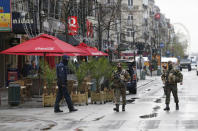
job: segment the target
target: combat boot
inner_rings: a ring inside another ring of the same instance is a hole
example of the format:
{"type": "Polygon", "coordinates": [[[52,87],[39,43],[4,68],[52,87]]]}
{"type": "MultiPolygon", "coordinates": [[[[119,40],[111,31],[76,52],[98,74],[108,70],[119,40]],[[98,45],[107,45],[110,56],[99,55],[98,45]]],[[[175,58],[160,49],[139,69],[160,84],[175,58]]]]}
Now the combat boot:
{"type": "Polygon", "coordinates": [[[55,109],[54,112],[57,113],[63,112],[63,111],[59,109],[55,109]]]}
{"type": "Polygon", "coordinates": [[[74,112],[79,110],[77,108],[76,110],[73,106],[70,110],[69,108],[69,112],[74,112]]]}
{"type": "Polygon", "coordinates": [[[125,111],[125,105],[123,103],[122,107],[122,111],[125,111]]]}
{"type": "Polygon", "coordinates": [[[113,111],[119,112],[119,104],[116,104],[116,107],[112,109],[115,110],[113,111]]]}
{"type": "Polygon", "coordinates": [[[180,104],[176,103],[176,110],[179,110],[179,105],[180,104]]]}
{"type": "Polygon", "coordinates": [[[166,108],[164,108],[165,111],[169,111],[170,109],[169,104],[166,104],[166,108]]]}

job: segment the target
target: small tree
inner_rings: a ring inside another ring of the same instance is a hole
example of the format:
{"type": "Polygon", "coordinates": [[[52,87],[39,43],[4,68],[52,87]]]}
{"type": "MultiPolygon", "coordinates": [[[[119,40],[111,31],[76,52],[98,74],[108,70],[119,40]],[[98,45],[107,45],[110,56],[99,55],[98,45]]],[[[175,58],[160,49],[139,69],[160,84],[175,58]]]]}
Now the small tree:
{"type": "Polygon", "coordinates": [[[93,59],[89,61],[89,71],[91,72],[89,72],[92,78],[94,78],[96,81],[96,90],[98,93],[101,89],[101,82],[103,78],[107,78],[108,79],[110,78],[112,74],[111,75],[112,71],[112,68],[108,60],[107,59],[102,57],[102,58],[97,59],[93,59]]]}
{"type": "Polygon", "coordinates": [[[56,72],[55,68],[50,68],[50,65],[46,62],[43,61],[45,60],[41,60],[40,63],[41,72],[39,73],[41,73],[41,77],[43,78],[47,85],[47,88],[52,88],[54,81],[55,83],[56,77],[56,72]]]}
{"type": "Polygon", "coordinates": [[[78,82],[78,86],[77,91],[78,92],[80,88],[81,87],[83,82],[85,78],[88,74],[88,67],[86,62],[82,62],[79,66],[77,66],[73,63],[69,62],[69,66],[72,71],[74,71],[76,77],[78,82]]]}

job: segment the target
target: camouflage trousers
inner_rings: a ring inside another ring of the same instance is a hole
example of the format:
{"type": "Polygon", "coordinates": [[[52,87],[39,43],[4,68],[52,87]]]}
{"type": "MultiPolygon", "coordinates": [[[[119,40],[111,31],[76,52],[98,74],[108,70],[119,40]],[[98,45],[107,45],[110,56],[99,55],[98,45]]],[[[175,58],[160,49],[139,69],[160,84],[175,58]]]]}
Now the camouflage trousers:
{"type": "Polygon", "coordinates": [[[114,90],[114,98],[115,104],[121,104],[120,101],[120,95],[122,98],[122,104],[125,105],[126,105],[126,88],[125,87],[119,88],[121,87],[116,87],[114,90]]]}
{"type": "Polygon", "coordinates": [[[175,103],[179,103],[179,101],[177,91],[177,85],[175,84],[173,85],[168,85],[164,87],[164,89],[166,97],[165,104],[169,104],[170,102],[171,92],[172,92],[174,99],[175,103]]]}

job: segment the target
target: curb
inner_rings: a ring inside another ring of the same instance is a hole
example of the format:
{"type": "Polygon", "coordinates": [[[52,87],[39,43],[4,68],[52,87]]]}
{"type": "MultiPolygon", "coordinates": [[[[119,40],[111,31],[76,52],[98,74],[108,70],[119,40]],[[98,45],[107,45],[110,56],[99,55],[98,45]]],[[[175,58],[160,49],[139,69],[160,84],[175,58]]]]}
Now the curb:
{"type": "Polygon", "coordinates": [[[152,80],[148,81],[148,82],[138,86],[136,87],[139,88],[145,86],[153,82],[155,80],[152,80]]]}

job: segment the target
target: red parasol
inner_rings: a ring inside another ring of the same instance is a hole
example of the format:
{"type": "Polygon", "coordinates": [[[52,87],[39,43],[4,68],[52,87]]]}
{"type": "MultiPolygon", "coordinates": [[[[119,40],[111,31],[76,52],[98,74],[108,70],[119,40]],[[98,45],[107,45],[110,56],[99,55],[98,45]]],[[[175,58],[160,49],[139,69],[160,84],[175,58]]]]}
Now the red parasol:
{"type": "Polygon", "coordinates": [[[33,55],[44,56],[42,55],[51,56],[57,56],[57,54],[61,54],[72,55],[70,56],[75,55],[72,53],[79,53],[77,54],[83,53],[81,54],[86,53],[86,52],[75,47],[65,42],[58,39],[58,38],[45,34],[41,34],[43,35],[38,36],[20,44],[5,50],[1,52],[0,53],[4,54],[21,55],[33,55]]]}
{"type": "Polygon", "coordinates": [[[92,47],[88,46],[84,43],[81,43],[77,46],[76,47],[86,52],[86,54],[80,54],[81,56],[85,55],[83,56],[108,56],[108,54],[98,50],[96,47],[92,47]]]}

